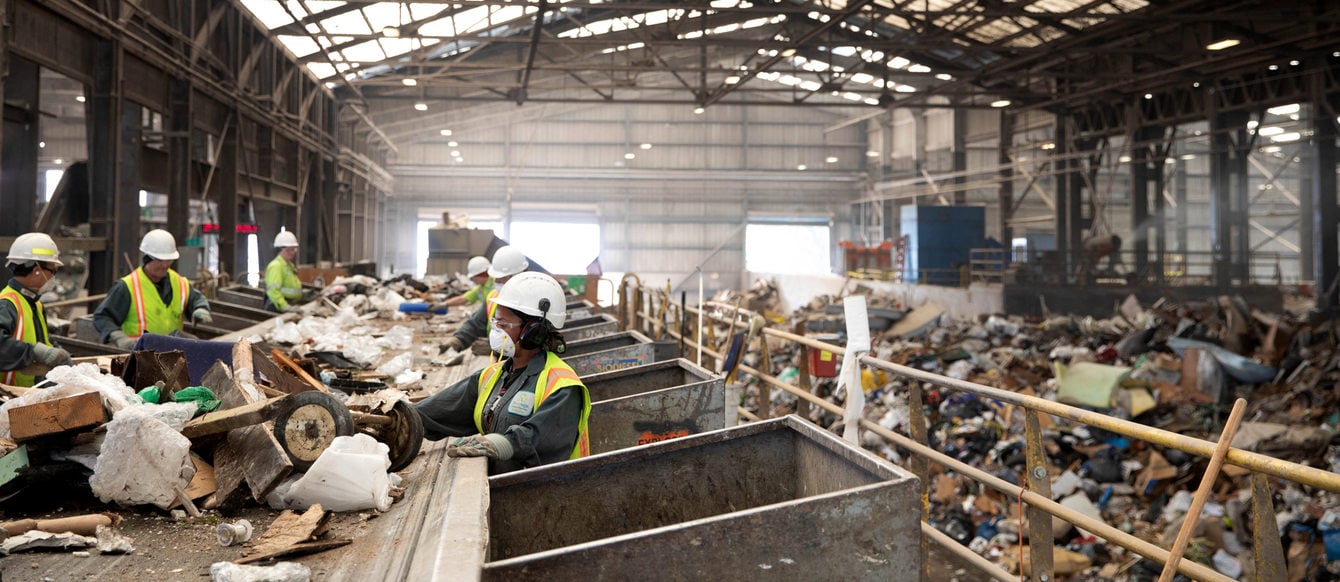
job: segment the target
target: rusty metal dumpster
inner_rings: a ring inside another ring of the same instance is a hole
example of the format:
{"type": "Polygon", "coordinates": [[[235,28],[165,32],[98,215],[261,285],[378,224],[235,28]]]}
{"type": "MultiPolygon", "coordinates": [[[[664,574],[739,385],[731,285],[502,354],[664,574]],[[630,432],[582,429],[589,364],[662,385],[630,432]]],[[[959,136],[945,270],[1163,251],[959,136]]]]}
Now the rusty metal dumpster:
{"type": "Polygon", "coordinates": [[[575,461],[490,477],[488,558],[481,578],[486,581],[689,580],[730,579],[823,580],[900,580],[915,577],[920,568],[919,486],[916,477],[794,416],[789,416],[575,461]]]}
{"type": "Polygon", "coordinates": [[[587,318],[593,316],[596,311],[596,306],[591,302],[585,299],[581,299],[569,298],[569,302],[566,305],[567,316],[570,320],[587,318]]]}
{"type": "Polygon", "coordinates": [[[613,333],[618,330],[618,320],[606,313],[589,317],[577,319],[568,319],[560,331],[565,341],[572,342],[613,333]]]}
{"type": "Polygon", "coordinates": [[[593,401],[589,422],[591,453],[601,453],[724,428],[726,417],[725,390],[721,377],[682,358],[582,377],[593,401]]]}
{"type": "Polygon", "coordinates": [[[580,376],[616,370],[634,366],[663,361],[676,357],[674,344],[668,342],[654,343],[650,338],[636,331],[627,331],[584,339],[569,343],[562,357],[580,376]]]}

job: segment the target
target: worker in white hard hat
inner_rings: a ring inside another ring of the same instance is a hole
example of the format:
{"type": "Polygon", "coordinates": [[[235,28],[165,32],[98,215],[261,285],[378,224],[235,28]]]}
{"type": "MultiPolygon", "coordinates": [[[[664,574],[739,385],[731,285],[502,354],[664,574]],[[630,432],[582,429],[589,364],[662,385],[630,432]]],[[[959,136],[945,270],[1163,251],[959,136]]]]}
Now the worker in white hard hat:
{"type": "Polygon", "coordinates": [[[440,348],[445,351],[459,351],[470,345],[476,340],[487,335],[489,331],[489,325],[493,318],[495,307],[493,300],[499,292],[498,287],[502,286],[512,277],[525,271],[529,266],[529,261],[517,248],[507,245],[496,250],[486,273],[495,280],[496,288],[487,295],[484,304],[480,306],[440,348]]]}
{"type": "Polygon", "coordinates": [[[481,256],[475,256],[470,259],[467,265],[467,276],[475,285],[471,289],[460,295],[448,299],[444,304],[450,307],[480,303],[490,295],[495,286],[495,281],[488,273],[491,264],[488,258],[481,256]]]}
{"type": "Polygon", "coordinates": [[[558,356],[566,349],[559,331],[566,321],[566,300],[563,288],[554,278],[539,272],[520,273],[505,283],[492,301],[494,305],[489,343],[502,359],[415,405],[423,424],[425,437],[432,441],[454,436],[447,447],[449,457],[487,457],[491,475],[587,456],[590,452],[588,424],[591,407],[590,394],[573,369],[558,356]]]}
{"type": "Polygon", "coordinates": [[[132,349],[143,334],[180,335],[187,317],[198,323],[210,323],[212,319],[208,302],[200,292],[192,287],[187,279],[171,268],[173,263],[179,256],[174,237],[164,229],[153,229],[141,239],[142,265],[130,274],[115,282],[93,315],[93,324],[103,342],[113,344],[122,349],[132,349]]]}
{"type": "Polygon", "coordinates": [[[8,283],[0,293],[0,383],[15,386],[30,387],[50,368],[72,364],[69,353],[53,344],[48,334],[44,309],[39,296],[53,286],[55,274],[63,264],[59,259],[59,250],[50,236],[42,233],[27,233],[16,238],[8,252],[6,265],[12,276],[8,283]]]}
{"type": "Polygon", "coordinates": [[[285,230],[277,234],[273,247],[278,250],[275,257],[268,265],[265,272],[265,310],[281,312],[296,308],[296,304],[303,298],[302,283],[298,276],[295,262],[299,243],[293,232],[285,230]]]}

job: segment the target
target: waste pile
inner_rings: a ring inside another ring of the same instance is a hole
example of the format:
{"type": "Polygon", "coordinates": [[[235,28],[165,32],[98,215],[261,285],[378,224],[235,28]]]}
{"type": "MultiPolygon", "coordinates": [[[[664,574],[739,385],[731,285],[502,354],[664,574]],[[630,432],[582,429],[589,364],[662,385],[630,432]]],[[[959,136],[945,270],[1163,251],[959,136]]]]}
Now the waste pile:
{"type": "Polygon", "coordinates": [[[244,565],[328,549],[352,542],[331,536],[324,524],[334,512],[373,514],[388,511],[409,485],[398,474],[418,456],[423,430],[406,394],[420,387],[439,353],[432,335],[450,333],[466,314],[408,313],[402,306],[439,302],[462,287],[459,280],[399,278],[383,282],[367,277],[341,277],[324,288],[318,298],[300,307],[302,318],[275,318],[257,325],[243,340],[226,342],[167,337],[177,349],[166,351],[136,351],[127,355],[80,358],[77,364],[50,369],[43,384],[31,389],[0,385],[0,516],[24,515],[24,500],[56,485],[86,498],[72,501],[78,508],[101,503],[120,511],[47,519],[0,520],[0,554],[56,549],[81,555],[135,553],[135,540],[120,529],[124,517],[163,513],[218,532],[220,547],[236,546],[233,557],[214,564],[209,574],[216,580],[265,579],[307,579],[306,566],[284,561],[272,566],[244,565]],[[260,506],[283,512],[276,518],[258,524],[254,540],[251,521],[220,523],[219,516],[253,515],[260,506]]]}
{"type": "MultiPolygon", "coordinates": [[[[994,314],[971,321],[953,321],[933,302],[907,310],[895,299],[858,288],[868,298],[874,357],[950,377],[1066,404],[1215,442],[1236,397],[1250,403],[1232,446],[1340,473],[1340,392],[1337,388],[1340,320],[1316,314],[1265,313],[1230,295],[1182,304],[1163,300],[1146,307],[1130,296],[1109,319],[1057,316],[1033,320],[994,314]]],[[[1062,505],[1170,549],[1209,459],[1041,414],[1052,497],[1062,505]]],[[[1023,411],[1014,406],[925,383],[922,388],[931,447],[1018,486],[1025,468],[1023,411]]],[[[1028,529],[1017,501],[932,462],[931,525],[1013,573],[1018,573],[1028,529]]],[[[1282,540],[1288,581],[1340,579],[1340,496],[1272,478],[1275,523],[1282,540]]],[[[1246,469],[1224,465],[1185,555],[1235,579],[1253,574],[1250,477],[1246,469]]],[[[1060,520],[1054,519],[1056,574],[1082,580],[1154,580],[1163,567],[1060,520]]],[[[809,335],[840,346],[845,337],[841,298],[819,297],[784,319],[777,317],[774,289],[761,284],[740,297],[724,295],[716,300],[770,314],[774,328],[790,331],[802,322],[809,335]]],[[[867,367],[862,374],[866,419],[907,435],[909,426],[908,380],[867,367]]],[[[792,344],[769,338],[770,368],[795,385],[800,358],[808,358],[816,395],[840,405],[845,395],[836,389],[835,368],[792,344]]],[[[754,414],[765,405],[773,416],[796,411],[797,397],[782,390],[769,390],[770,402],[760,404],[761,384],[748,377],[741,405],[754,414]]],[[[909,455],[873,433],[862,433],[863,446],[901,464],[909,455]]],[[[810,406],[810,420],[840,433],[841,420],[823,408],[810,406]]],[[[757,349],[744,359],[756,367],[757,349]]]]}

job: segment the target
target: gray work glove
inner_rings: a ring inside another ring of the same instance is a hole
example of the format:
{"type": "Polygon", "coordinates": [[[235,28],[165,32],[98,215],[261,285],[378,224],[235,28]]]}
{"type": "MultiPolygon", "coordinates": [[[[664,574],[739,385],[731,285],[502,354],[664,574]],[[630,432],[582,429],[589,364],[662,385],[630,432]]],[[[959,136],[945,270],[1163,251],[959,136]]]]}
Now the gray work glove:
{"type": "Polygon", "coordinates": [[[464,347],[464,343],[457,337],[453,336],[440,346],[439,349],[444,352],[451,351],[461,351],[464,347]]]}
{"type": "Polygon", "coordinates": [[[510,442],[500,434],[489,434],[485,435],[474,435],[455,439],[448,444],[447,453],[449,457],[485,457],[503,460],[511,458],[513,452],[510,442]]]}
{"type": "Polygon", "coordinates": [[[109,336],[110,343],[121,349],[132,350],[137,342],[137,338],[129,337],[123,331],[117,330],[110,333],[109,336]]]}
{"type": "Polygon", "coordinates": [[[50,368],[65,365],[73,365],[71,355],[64,349],[39,343],[34,345],[33,355],[36,361],[50,368]]]}
{"type": "Polygon", "coordinates": [[[493,352],[488,339],[486,338],[480,338],[471,344],[471,352],[475,355],[487,355],[493,352]]]}
{"type": "Polygon", "coordinates": [[[192,315],[194,320],[199,323],[212,323],[212,316],[209,310],[203,307],[195,310],[192,315]]]}

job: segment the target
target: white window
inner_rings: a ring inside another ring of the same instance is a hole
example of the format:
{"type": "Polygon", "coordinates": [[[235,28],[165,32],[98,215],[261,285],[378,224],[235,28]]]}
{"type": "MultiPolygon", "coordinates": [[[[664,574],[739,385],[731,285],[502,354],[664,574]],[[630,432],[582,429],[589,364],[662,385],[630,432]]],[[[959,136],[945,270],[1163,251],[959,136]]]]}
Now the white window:
{"type": "Polygon", "coordinates": [[[587,267],[600,254],[600,227],[592,218],[587,221],[576,220],[560,222],[528,221],[512,221],[510,231],[510,243],[524,253],[529,259],[555,275],[585,274],[587,267]]]}
{"type": "Polygon", "coordinates": [[[825,225],[762,224],[747,224],[745,232],[745,270],[756,273],[795,274],[818,275],[832,273],[830,227],[825,225]]]}
{"type": "Polygon", "coordinates": [[[416,266],[415,275],[422,278],[426,273],[427,263],[429,255],[428,238],[428,234],[430,229],[439,223],[436,221],[431,221],[419,220],[417,224],[416,251],[416,266]]]}

